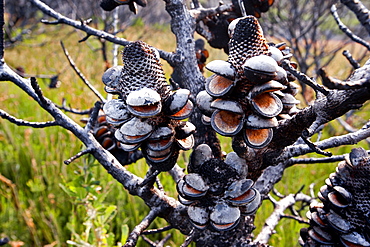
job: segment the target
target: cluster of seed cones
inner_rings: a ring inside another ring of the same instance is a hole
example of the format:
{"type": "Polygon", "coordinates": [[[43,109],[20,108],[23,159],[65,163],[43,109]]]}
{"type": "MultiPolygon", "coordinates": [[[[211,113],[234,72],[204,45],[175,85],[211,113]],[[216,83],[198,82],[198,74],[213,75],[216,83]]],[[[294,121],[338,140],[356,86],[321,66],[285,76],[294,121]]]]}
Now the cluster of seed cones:
{"type": "Polygon", "coordinates": [[[282,60],[290,58],[289,50],[282,46],[269,45],[263,35],[262,30],[255,16],[247,16],[233,21],[229,26],[230,41],[229,46],[230,53],[227,61],[216,60],[207,64],[206,68],[214,73],[211,77],[207,78],[205,86],[206,90],[201,92],[197,96],[197,104],[204,115],[202,120],[206,124],[211,124],[214,130],[225,136],[243,136],[237,140],[243,141],[250,148],[262,148],[268,145],[272,138],[273,134],[272,128],[278,127],[278,120],[289,118],[297,112],[296,105],[300,102],[294,98],[298,91],[298,85],[292,82],[295,78],[278,65],[282,60]]]}
{"type": "Polygon", "coordinates": [[[243,215],[253,214],[257,209],[261,201],[261,197],[258,191],[253,188],[254,182],[246,177],[248,172],[248,168],[244,159],[239,158],[235,152],[232,152],[227,155],[225,161],[219,159],[213,158],[211,148],[205,144],[201,144],[193,151],[188,169],[189,173],[182,178],[177,184],[177,188],[179,195],[179,201],[183,204],[187,206],[187,212],[190,220],[195,228],[202,230],[207,228],[213,231],[226,231],[231,230],[238,225],[243,215]]]}
{"type": "MultiPolygon", "coordinates": [[[[134,162],[138,159],[142,157],[140,150],[132,151],[128,152],[123,150],[120,143],[114,136],[116,129],[110,124],[106,120],[106,114],[100,114],[97,119],[93,127],[93,134],[98,142],[100,143],[103,148],[107,150],[122,164],[128,165],[134,162]]],[[[88,121],[88,119],[83,119],[80,121],[86,124],[88,121]]]]}
{"type": "Polygon", "coordinates": [[[322,186],[318,194],[321,203],[315,202],[310,205],[310,211],[306,214],[310,220],[310,228],[302,228],[300,242],[302,246],[321,246],[370,247],[370,158],[365,150],[361,148],[357,148],[352,150],[345,160],[339,163],[336,169],[336,172],[331,174],[325,181],[326,185],[322,186]]]}
{"type": "Polygon", "coordinates": [[[180,89],[176,91],[171,91],[165,79],[158,52],[152,47],[141,41],[137,41],[126,46],[123,53],[123,58],[124,66],[118,66],[108,69],[103,76],[103,82],[106,86],[106,91],[118,95],[118,99],[112,99],[104,104],[103,109],[106,115],[106,121],[116,128],[114,136],[120,143],[120,147],[124,150],[128,152],[135,150],[141,147],[142,152],[148,164],[158,171],[167,171],[171,169],[176,162],[178,155],[180,149],[185,150],[192,149],[194,142],[193,134],[195,127],[189,122],[179,121],[189,117],[193,108],[193,104],[189,99],[190,91],[185,89],[180,89]]]}

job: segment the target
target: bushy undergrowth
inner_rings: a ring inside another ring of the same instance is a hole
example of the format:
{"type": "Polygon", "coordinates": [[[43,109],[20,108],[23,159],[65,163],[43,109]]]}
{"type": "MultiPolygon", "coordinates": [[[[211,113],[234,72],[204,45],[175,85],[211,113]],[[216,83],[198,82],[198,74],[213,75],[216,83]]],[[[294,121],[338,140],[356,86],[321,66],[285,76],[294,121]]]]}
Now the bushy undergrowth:
{"type": "MultiPolygon", "coordinates": [[[[119,246],[119,242],[123,242],[135,225],[141,221],[148,211],[147,206],[139,199],[128,194],[118,182],[111,178],[109,174],[90,157],[84,157],[67,166],[62,162],[83,149],[80,142],[66,130],[56,127],[37,129],[16,126],[4,120],[0,120],[0,237],[7,236],[13,241],[21,241],[27,246],[119,246]]],[[[34,33],[23,42],[6,50],[5,61],[14,68],[23,67],[27,75],[58,75],[62,85],[56,89],[48,89],[49,79],[39,80],[42,90],[48,98],[61,105],[63,97],[71,107],[83,110],[92,107],[97,99],[74,73],[63,53],[59,42],[62,40],[78,67],[99,91],[104,94],[101,78],[105,68],[100,49],[101,45],[97,39],[91,38],[82,43],[77,42],[85,35],[69,27],[61,26],[42,26],[39,33],[34,33]]],[[[24,93],[9,82],[0,82],[1,108],[15,116],[30,121],[47,121],[51,118],[43,111],[24,93]]],[[[308,188],[311,183],[317,183],[319,188],[327,175],[335,169],[335,164],[300,165],[288,169],[282,180],[276,187],[282,194],[295,193],[304,184],[304,192],[309,193],[308,188]]],[[[142,26],[127,29],[123,36],[129,40],[140,39],[159,48],[169,51],[175,49],[175,40],[171,33],[163,28],[142,26]]],[[[278,225],[277,234],[273,236],[270,243],[275,246],[297,246],[300,224],[286,218],[278,225]]],[[[271,202],[266,201],[257,214],[257,232],[263,226],[264,220],[272,210],[271,202]]],[[[172,196],[176,196],[175,184],[169,174],[164,173],[159,176],[166,191],[172,196]]],[[[129,166],[129,170],[143,178],[148,168],[143,160],[129,166]]],[[[179,246],[185,238],[176,230],[171,230],[172,237],[168,244],[172,246],[179,246]]],[[[344,130],[334,122],[324,134],[324,138],[344,130]]],[[[227,58],[222,52],[209,49],[211,53],[209,60],[227,58]]],[[[223,151],[231,152],[230,138],[222,138],[223,151]]],[[[156,220],[150,228],[162,227],[166,225],[165,220],[156,220]]],[[[148,237],[154,240],[164,238],[167,232],[148,237]]],[[[180,163],[184,167],[189,151],[182,156],[180,163]]],[[[83,116],[66,113],[78,122],[83,116]]],[[[342,148],[333,151],[336,155],[350,150],[342,148]]],[[[164,63],[167,76],[171,74],[171,68],[164,63]]],[[[147,246],[142,239],[137,246],[147,246]]],[[[107,50],[109,55],[113,46],[109,44],[107,50]]],[[[366,119],[364,115],[359,116],[366,119]]]]}

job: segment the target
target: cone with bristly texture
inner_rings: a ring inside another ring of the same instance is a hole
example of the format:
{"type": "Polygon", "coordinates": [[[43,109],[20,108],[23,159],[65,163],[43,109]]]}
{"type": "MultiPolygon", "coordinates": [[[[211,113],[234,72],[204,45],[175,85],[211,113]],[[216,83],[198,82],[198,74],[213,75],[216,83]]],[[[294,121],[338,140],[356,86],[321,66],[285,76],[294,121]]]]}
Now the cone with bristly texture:
{"type": "Polygon", "coordinates": [[[260,204],[261,198],[259,192],[253,188],[254,182],[246,177],[248,172],[248,168],[245,160],[240,158],[233,152],[229,153],[226,157],[225,161],[219,159],[213,158],[211,148],[205,144],[201,144],[192,152],[188,169],[189,173],[179,180],[177,187],[179,195],[179,201],[187,207],[187,213],[190,220],[194,227],[200,230],[209,229],[212,231],[230,231],[237,227],[240,221],[242,216],[253,214],[260,204]]]}
{"type": "MultiPolygon", "coordinates": [[[[251,148],[263,148],[269,144],[273,136],[273,128],[278,127],[278,120],[288,118],[297,112],[296,105],[300,102],[293,97],[296,93],[295,86],[288,77],[288,73],[280,66],[282,60],[290,57],[281,46],[269,45],[263,35],[263,31],[256,18],[251,15],[233,20],[229,26],[229,33],[231,38],[229,44],[229,56],[227,61],[217,60],[212,61],[206,65],[207,69],[215,74],[206,79],[205,91],[198,94],[196,100],[198,106],[205,116],[202,120],[211,125],[216,132],[222,135],[231,137],[240,136],[244,137],[235,139],[234,142],[244,142],[240,146],[246,145],[251,148]]],[[[238,148],[238,155],[243,156],[245,149],[242,154],[238,148]]]]}
{"type": "Polygon", "coordinates": [[[335,173],[331,173],[325,181],[325,185],[321,187],[318,196],[322,203],[316,201],[310,205],[310,211],[306,214],[310,221],[310,227],[301,229],[301,235],[300,242],[302,246],[343,246],[370,247],[370,158],[366,151],[362,148],[357,148],[352,150],[345,160],[339,163],[335,173]]]}
{"type": "Polygon", "coordinates": [[[136,41],[126,46],[123,52],[123,59],[124,65],[111,68],[104,73],[103,79],[107,92],[112,92],[119,95],[119,99],[112,99],[104,104],[103,109],[107,116],[107,121],[116,127],[114,136],[120,143],[120,148],[126,151],[132,151],[136,150],[140,147],[143,154],[148,164],[158,171],[169,171],[175,164],[180,150],[187,150],[192,148],[194,144],[194,139],[192,135],[195,131],[195,126],[189,122],[181,121],[189,117],[193,108],[193,104],[190,98],[190,91],[186,89],[179,89],[175,91],[170,90],[165,78],[158,51],[152,47],[141,41],[136,41]]]}

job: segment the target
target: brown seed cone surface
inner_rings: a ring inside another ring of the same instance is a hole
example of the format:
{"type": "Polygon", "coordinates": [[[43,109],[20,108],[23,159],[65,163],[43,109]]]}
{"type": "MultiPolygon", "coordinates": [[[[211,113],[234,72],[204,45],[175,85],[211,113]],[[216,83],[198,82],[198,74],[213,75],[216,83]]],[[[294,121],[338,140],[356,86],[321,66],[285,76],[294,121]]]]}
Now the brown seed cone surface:
{"type": "Polygon", "coordinates": [[[263,55],[269,55],[268,46],[266,39],[264,38],[263,31],[257,19],[253,16],[248,16],[244,18],[239,20],[235,27],[234,33],[229,42],[229,55],[228,60],[237,70],[238,74],[243,74],[243,70],[241,66],[244,64],[245,60],[254,56],[263,55]]]}
{"type": "Polygon", "coordinates": [[[346,215],[351,224],[355,226],[359,229],[364,229],[365,226],[370,227],[370,222],[366,222],[370,219],[366,217],[370,217],[370,157],[364,157],[361,161],[359,165],[351,167],[350,172],[350,176],[346,176],[345,184],[348,191],[351,192],[352,196],[353,203],[346,211],[346,215]]]}
{"type": "Polygon", "coordinates": [[[339,163],[336,172],[330,175],[326,181],[326,185],[321,187],[319,197],[323,204],[315,204],[310,206],[310,226],[308,229],[302,228],[301,235],[303,242],[303,246],[325,246],[322,244],[330,244],[330,246],[370,246],[370,157],[364,149],[360,148],[356,148],[351,151],[348,159],[339,163]],[[323,236],[322,232],[326,233],[323,236]]]}
{"type": "Polygon", "coordinates": [[[126,46],[123,52],[123,58],[124,66],[122,71],[121,86],[122,93],[124,98],[132,91],[136,91],[140,89],[145,87],[150,88],[156,91],[161,95],[162,99],[168,96],[169,91],[168,86],[160,60],[159,53],[152,47],[142,41],[136,41],[126,46]]]}

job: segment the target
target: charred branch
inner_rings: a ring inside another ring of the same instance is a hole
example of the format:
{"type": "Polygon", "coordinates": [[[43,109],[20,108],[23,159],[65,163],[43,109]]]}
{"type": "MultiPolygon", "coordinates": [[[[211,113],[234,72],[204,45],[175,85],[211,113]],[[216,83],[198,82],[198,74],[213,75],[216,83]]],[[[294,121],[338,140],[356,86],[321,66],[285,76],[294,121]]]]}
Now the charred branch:
{"type": "Polygon", "coordinates": [[[360,22],[362,26],[364,26],[369,34],[370,34],[370,21],[369,23],[370,17],[370,13],[368,9],[363,5],[361,1],[357,0],[341,0],[341,4],[342,3],[348,7],[357,17],[357,18],[360,22]]]}
{"type": "Polygon", "coordinates": [[[227,4],[225,5],[221,5],[217,7],[213,8],[198,8],[191,10],[190,9],[190,14],[195,18],[196,22],[198,22],[204,19],[215,15],[225,13],[223,12],[228,12],[233,10],[233,8],[232,4],[227,4]]]}
{"type": "MultiPolygon", "coordinates": [[[[302,193],[297,193],[299,194],[291,194],[287,196],[279,201],[274,201],[274,210],[272,214],[266,219],[265,224],[261,231],[258,235],[254,241],[254,243],[268,243],[269,238],[270,240],[271,235],[275,233],[275,228],[282,218],[287,217],[284,213],[285,210],[292,206],[297,202],[299,201],[303,201],[309,203],[312,201],[312,198],[302,193]]],[[[298,217],[292,217],[295,218],[300,219],[301,222],[303,220],[298,217]]]]}
{"type": "Polygon", "coordinates": [[[323,85],[331,89],[338,89],[343,90],[360,88],[365,87],[370,84],[370,80],[365,78],[354,81],[342,81],[338,79],[328,76],[324,68],[321,68],[317,73],[321,76],[323,85]]]}
{"type": "MultiPolygon", "coordinates": [[[[364,87],[359,89],[341,90],[330,90],[327,96],[316,100],[313,105],[305,108],[300,111],[291,119],[285,121],[274,130],[274,137],[269,147],[271,149],[277,150],[288,146],[294,143],[306,128],[309,131],[307,136],[311,136],[319,126],[328,122],[344,114],[352,109],[356,109],[362,106],[362,104],[368,100],[370,96],[369,87],[364,87]]],[[[348,81],[349,82],[364,79],[368,80],[370,79],[369,75],[370,67],[368,63],[366,65],[355,71],[348,81]]]]}
{"type": "MultiPolygon", "coordinates": [[[[195,19],[190,14],[185,4],[179,0],[166,0],[166,11],[171,15],[171,31],[175,34],[177,43],[176,53],[181,55],[180,62],[174,66],[174,70],[179,76],[181,82],[178,82],[180,87],[189,89],[194,97],[202,90],[204,90],[205,79],[197,65],[196,56],[194,35],[195,29],[195,19]]],[[[195,146],[204,143],[209,143],[216,157],[221,157],[221,150],[219,142],[213,129],[209,126],[205,126],[201,121],[201,113],[199,109],[195,109],[189,120],[196,126],[197,131],[194,135],[196,141],[195,146]]]]}
{"type": "Polygon", "coordinates": [[[124,246],[127,247],[131,247],[136,246],[137,241],[139,237],[145,229],[147,229],[157,216],[160,209],[156,208],[152,208],[147,216],[136,226],[130,234],[124,246]]]}
{"type": "MultiPolygon", "coordinates": [[[[344,25],[341,21],[337,12],[336,6],[334,5],[332,5],[331,10],[331,12],[339,28],[350,38],[354,41],[362,45],[368,49],[370,52],[370,44],[356,35],[351,32],[349,28],[344,25]]],[[[370,20],[370,16],[369,15],[368,20],[370,20]]],[[[369,32],[370,30],[370,24],[369,26],[369,32]]],[[[353,2],[351,1],[345,1],[348,2],[353,2]]],[[[344,2],[343,0],[342,2],[344,2]]]]}
{"type": "Polygon", "coordinates": [[[72,157],[67,160],[64,161],[64,164],[68,165],[74,161],[75,160],[83,156],[84,155],[89,154],[93,152],[93,151],[92,147],[91,149],[86,149],[78,153],[72,157]]]}
{"type": "MultiPolygon", "coordinates": [[[[109,41],[115,44],[126,46],[131,42],[125,39],[121,38],[109,33],[104,31],[98,30],[87,25],[83,22],[73,20],[57,12],[41,1],[39,0],[29,0],[44,13],[56,19],[57,20],[51,23],[56,24],[65,24],[73,27],[84,32],[89,36],[95,36],[109,41]]],[[[159,50],[161,57],[166,60],[172,57],[170,53],[165,51],[159,50]]],[[[48,21],[46,22],[49,24],[52,22],[48,21]]],[[[173,62],[172,60],[168,62],[173,62]]]]}
{"type": "Polygon", "coordinates": [[[59,106],[57,105],[58,108],[64,111],[79,115],[87,115],[91,113],[92,109],[83,110],[75,109],[69,106],[67,106],[66,101],[63,97],[62,104],[62,106],[59,106]]]}
{"type": "Polygon", "coordinates": [[[326,152],[317,147],[313,142],[308,139],[309,138],[306,133],[306,131],[304,131],[301,136],[304,141],[311,149],[313,151],[319,154],[327,156],[332,156],[332,153],[328,152],[326,152]]]}
{"type": "Polygon", "coordinates": [[[65,47],[62,41],[60,43],[64,53],[68,60],[70,65],[76,73],[89,89],[98,97],[100,101],[104,103],[106,101],[104,97],[97,91],[83,74],[78,68],[71,57],[70,56],[68,51],[65,47]]]}
{"type": "Polygon", "coordinates": [[[93,109],[92,110],[90,117],[85,127],[85,130],[88,132],[90,132],[93,128],[97,120],[99,112],[101,108],[102,104],[101,102],[96,102],[93,109]]]}
{"type": "Polygon", "coordinates": [[[316,91],[320,92],[325,95],[329,95],[329,91],[322,86],[318,84],[314,81],[315,80],[308,77],[308,76],[303,73],[300,72],[294,68],[290,65],[289,60],[283,60],[282,63],[283,68],[290,72],[291,73],[301,82],[311,87],[316,91]]]}
{"type": "Polygon", "coordinates": [[[43,122],[29,122],[22,119],[18,119],[4,111],[0,109],[0,116],[4,119],[8,120],[10,122],[19,126],[25,126],[35,128],[43,128],[52,126],[56,126],[58,125],[57,122],[53,121],[43,122]]]}
{"type": "Polygon", "coordinates": [[[353,58],[351,53],[347,50],[344,50],[342,54],[345,56],[350,63],[354,69],[356,69],[360,68],[360,64],[353,58]]]}
{"type": "MultiPolygon", "coordinates": [[[[344,145],[352,145],[357,143],[369,137],[370,137],[370,130],[368,126],[365,127],[355,132],[340,136],[328,138],[328,139],[315,143],[319,148],[324,149],[341,146],[344,145]]],[[[287,160],[292,157],[294,157],[312,152],[311,148],[307,145],[299,144],[301,145],[288,146],[290,147],[285,148],[283,154],[276,160],[287,160]]]]}

